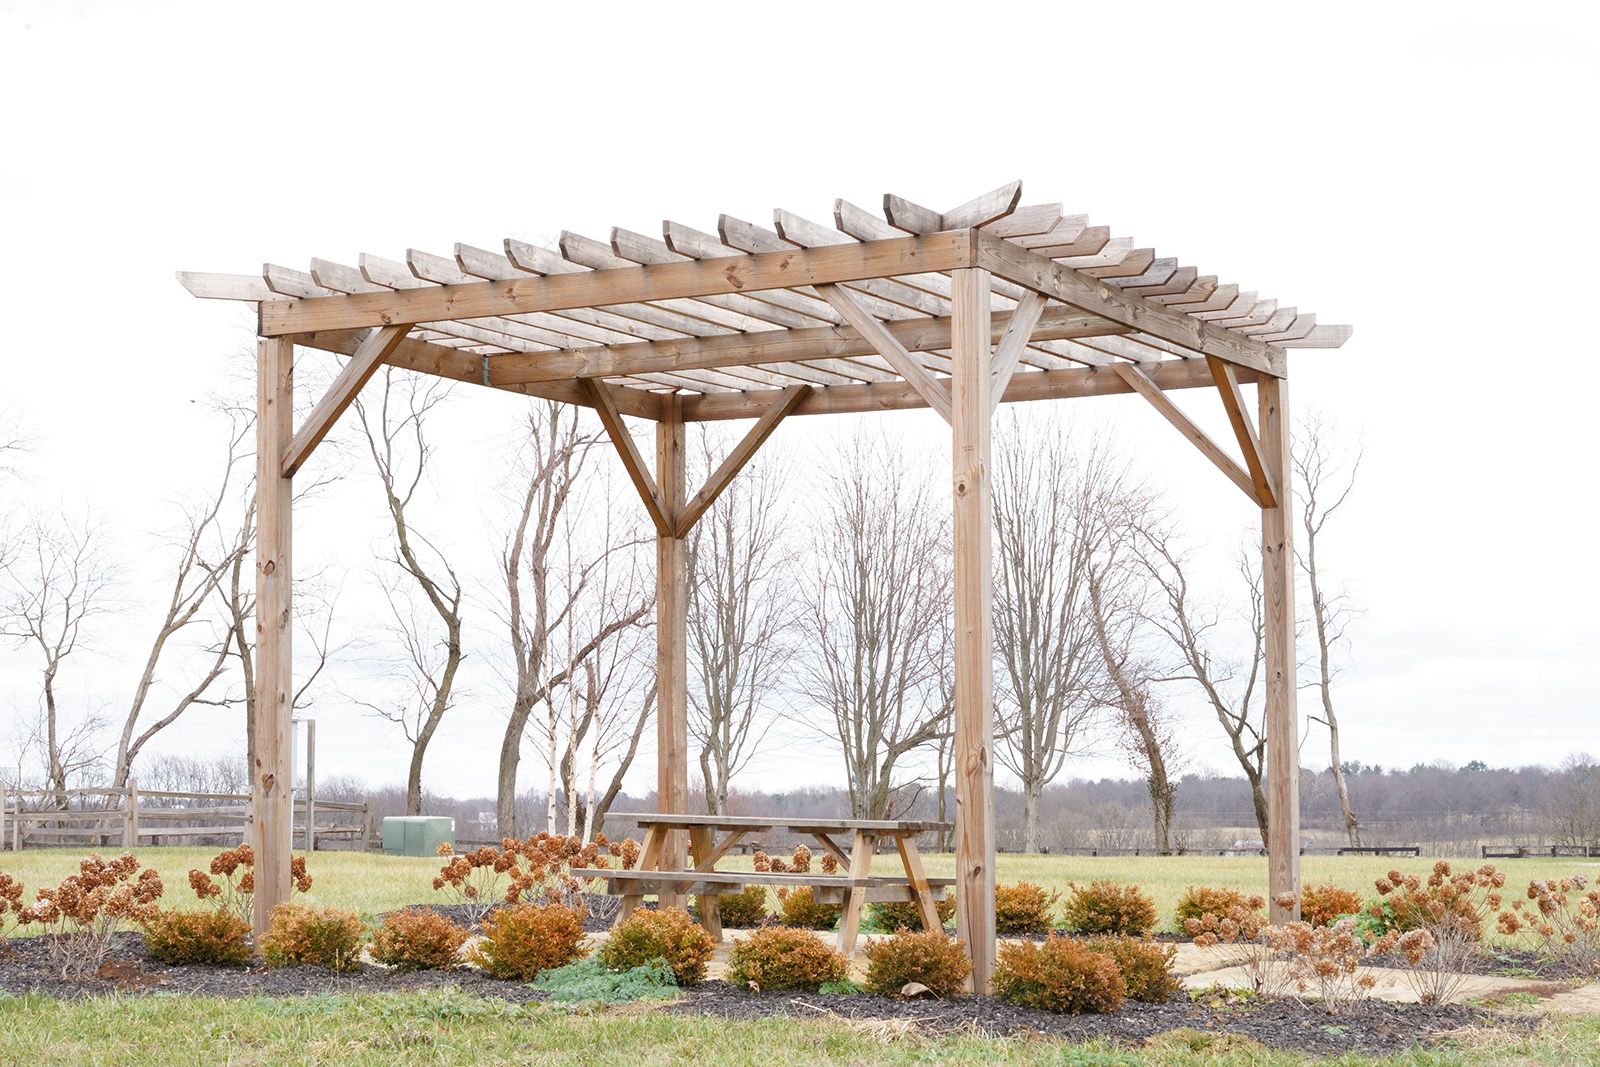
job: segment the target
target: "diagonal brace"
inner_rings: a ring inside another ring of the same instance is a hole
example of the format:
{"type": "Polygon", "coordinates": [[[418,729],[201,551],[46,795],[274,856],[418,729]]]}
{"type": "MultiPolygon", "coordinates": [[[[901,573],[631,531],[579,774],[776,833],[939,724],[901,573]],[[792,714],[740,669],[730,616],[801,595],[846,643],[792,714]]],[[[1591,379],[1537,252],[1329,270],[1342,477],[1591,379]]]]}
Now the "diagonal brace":
{"type": "Polygon", "coordinates": [[[403,341],[409,329],[408,325],[391,325],[370,331],[285,449],[280,468],[283,477],[292,477],[311,455],[376,371],[403,341]]]}
{"type": "Polygon", "coordinates": [[[1254,425],[1244,405],[1239,383],[1233,365],[1215,356],[1207,356],[1207,363],[1218,388],[1245,461],[1260,506],[1267,509],[1278,507],[1278,492],[1273,478],[1267,469],[1261,444],[1254,425]]]}
{"type": "Polygon", "coordinates": [[[991,415],[998,409],[1006,389],[1020,362],[1021,356],[1027,346],[1045,308],[1047,299],[1036,292],[1028,291],[1017,306],[999,342],[995,348],[991,366],[991,415]]]}
{"type": "Polygon", "coordinates": [[[1194,443],[1199,450],[1248,496],[1254,501],[1261,503],[1250,476],[1176,405],[1146,373],[1134,364],[1116,364],[1112,368],[1133,390],[1146,398],[1169,422],[1194,443]]]}
{"type": "Polygon", "coordinates": [[[784,388],[753,426],[731,451],[675,519],[675,537],[685,538],[699,519],[711,506],[783,420],[811,394],[812,386],[797,385],[784,388]]]}
{"type": "Polygon", "coordinates": [[[949,423],[953,423],[953,409],[949,391],[928,370],[915,360],[895,336],[875,317],[870,314],[846,291],[833,284],[816,286],[817,290],[862,337],[897,371],[928,405],[949,423]]]}
{"type": "Polygon", "coordinates": [[[624,422],[609,388],[602,380],[582,377],[580,381],[592,400],[603,425],[617,451],[625,469],[640,495],[659,535],[663,537],[674,537],[675,524],[658,487],[624,422]]]}

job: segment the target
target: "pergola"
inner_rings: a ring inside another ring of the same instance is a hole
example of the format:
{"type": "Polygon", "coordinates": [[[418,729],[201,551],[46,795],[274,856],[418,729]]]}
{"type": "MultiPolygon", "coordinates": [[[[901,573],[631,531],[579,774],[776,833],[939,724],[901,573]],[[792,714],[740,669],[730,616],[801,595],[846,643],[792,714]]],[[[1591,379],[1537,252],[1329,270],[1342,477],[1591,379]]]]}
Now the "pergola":
{"type": "Polygon", "coordinates": [[[259,275],[179,273],[194,296],[256,303],[259,339],[256,752],[251,774],[255,820],[257,929],[289,891],[291,656],[292,477],[382,364],[595,409],[639,494],[657,533],[658,790],[663,812],[684,812],[688,801],[685,538],[706,510],[785,417],[928,407],[952,426],[955,653],[954,745],[958,927],[980,989],[987,988],[995,955],[990,451],[992,415],[1000,403],[1133,392],[1143,396],[1261,509],[1265,619],[1269,886],[1272,896],[1299,890],[1296,696],[1286,348],[1341,346],[1351,332],[1164,257],[1054,204],[1021,205],[1020,181],[940,212],[888,194],[881,215],[838,199],[831,226],[779,209],[770,228],[723,215],[714,234],[667,221],[659,238],[614,228],[608,242],[563,232],[556,251],[508,238],[500,252],[458,243],[449,257],[409,249],[403,261],[362,254],[356,267],[313,258],[308,272],[267,264],[259,275]],[[691,421],[756,420],[718,468],[692,495],[685,479],[685,425],[691,421]],[[293,364],[296,345],[347,356],[332,386],[297,429],[293,419],[293,364]],[[1215,389],[1232,426],[1239,458],[1199,429],[1168,396],[1189,388],[1215,389]],[[623,416],[655,422],[654,465],[638,449],[623,416]],[[1258,394],[1254,419],[1241,389],[1251,383],[1258,394]]]}

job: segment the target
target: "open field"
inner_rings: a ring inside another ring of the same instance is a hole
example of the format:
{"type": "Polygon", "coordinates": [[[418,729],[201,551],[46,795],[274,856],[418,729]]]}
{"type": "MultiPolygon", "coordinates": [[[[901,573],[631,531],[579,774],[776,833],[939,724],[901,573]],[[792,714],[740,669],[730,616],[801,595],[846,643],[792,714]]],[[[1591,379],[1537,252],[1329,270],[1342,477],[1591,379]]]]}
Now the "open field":
{"type": "MultiPolygon", "coordinates": [[[[1230,886],[1265,894],[1267,861],[1262,857],[1177,856],[1173,857],[1078,857],[1004,854],[998,858],[997,873],[1000,882],[1027,880],[1064,892],[1070,883],[1102,878],[1140,885],[1155,898],[1163,924],[1168,927],[1178,898],[1188,884],[1230,886]]],[[[316,852],[308,867],[315,881],[310,898],[314,903],[352,909],[370,916],[407,904],[439,899],[430,885],[441,864],[434,858],[404,858],[352,852],[316,852]]],[[[1425,874],[1432,868],[1432,859],[1308,856],[1302,861],[1306,885],[1330,881],[1373,896],[1373,880],[1391,869],[1425,874]]],[[[19,876],[30,889],[57,880],[76,869],[82,849],[42,849],[0,853],[0,870],[19,876]]],[[[215,848],[144,848],[138,854],[161,873],[167,885],[167,906],[186,906],[196,903],[184,880],[190,867],[204,868],[215,848]]],[[[1541,859],[1497,861],[1512,887],[1525,886],[1528,879],[1583,873],[1600,878],[1600,859],[1541,859]]],[[[955,871],[952,855],[926,855],[929,874],[949,876],[955,871]]],[[[876,857],[874,868],[886,873],[898,873],[898,859],[891,854],[876,857]]],[[[721,865],[729,869],[750,869],[750,857],[730,857],[721,865]]]]}
{"type": "MultiPolygon", "coordinates": [[[[1071,1044],[1036,1038],[898,1037],[890,1030],[819,1020],[801,1024],[785,1019],[739,1022],[674,1016],[639,1005],[605,1012],[567,1011],[540,1005],[515,1006],[445,990],[408,995],[320,996],[291,1000],[255,999],[240,1001],[182,997],[109,997],[67,1003],[36,997],[0,998],[0,1064],[115,1064],[131,1067],[185,1063],[352,1065],[497,1063],[582,1065],[712,1063],[725,1067],[772,1064],[776,1053],[785,1062],[812,1064],[1060,1064],[1084,1067],[1197,1067],[1204,1065],[1280,1067],[1316,1062],[1299,1055],[1265,1050],[1241,1039],[1177,1033],[1162,1036],[1134,1051],[1099,1042],[1071,1044]]],[[[1319,1062],[1348,1066],[1379,1063],[1401,1067],[1452,1067],[1492,1063],[1600,1065],[1600,1019],[1554,1021],[1534,1035],[1492,1031],[1464,1035],[1457,1044],[1380,1060],[1353,1056],[1319,1062]]]]}

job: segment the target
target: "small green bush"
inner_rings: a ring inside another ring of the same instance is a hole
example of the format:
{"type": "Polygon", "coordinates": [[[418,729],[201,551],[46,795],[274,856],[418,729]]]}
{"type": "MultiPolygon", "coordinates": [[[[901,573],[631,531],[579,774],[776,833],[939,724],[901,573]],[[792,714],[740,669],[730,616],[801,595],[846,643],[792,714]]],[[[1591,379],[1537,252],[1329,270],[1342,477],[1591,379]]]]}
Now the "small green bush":
{"type": "Polygon", "coordinates": [[[758,990],[800,990],[814,992],[826,983],[840,982],[848,978],[849,962],[842,954],[826,945],[815,935],[805,930],[786,927],[764,927],[734,945],[730,953],[728,980],[733,984],[758,990]]]}
{"type": "Polygon", "coordinates": [[[906,985],[913,983],[921,984],[938,997],[954,996],[963,992],[963,984],[973,967],[962,946],[943,931],[912,932],[903,929],[891,937],[870,940],[865,950],[868,965],[864,985],[866,992],[882,996],[898,996],[906,985]]]}
{"type": "Polygon", "coordinates": [[[1066,922],[1073,929],[1086,935],[1143,936],[1156,926],[1157,912],[1154,901],[1137,886],[1123,885],[1107,880],[1097,880],[1084,887],[1072,882],[1064,910],[1066,922]]]}
{"type": "Polygon", "coordinates": [[[623,972],[660,960],[667,964],[679,985],[691,985],[703,980],[714,949],[713,938],[680,907],[637,912],[616,926],[598,952],[598,960],[613,972],[623,972]]]}
{"type": "Polygon", "coordinates": [[[273,968],[304,965],[317,966],[338,972],[359,970],[361,946],[365,936],[365,928],[355,912],[328,907],[319,908],[286,903],[274,907],[268,930],[260,937],[258,946],[268,965],[273,968]]]}
{"type": "Polygon", "coordinates": [[[672,970],[662,959],[618,972],[610,969],[597,959],[584,959],[542,972],[532,987],[549,993],[551,1001],[616,1004],[648,999],[667,999],[676,995],[679,986],[672,970]]]}
{"type": "Polygon", "coordinates": [[[1052,934],[1043,944],[1030,941],[1010,942],[1001,946],[994,976],[995,993],[1009,1002],[1063,1014],[1102,1013],[1116,1011],[1126,997],[1126,984],[1114,959],[1074,939],[1052,934]]]}
{"type": "Polygon", "coordinates": [[[1061,897],[1058,893],[1048,892],[1040,886],[1029,882],[1021,882],[1011,885],[997,885],[995,891],[996,931],[999,936],[1047,935],[1051,930],[1050,910],[1061,897]]]}
{"type": "Polygon", "coordinates": [[[371,953],[374,960],[403,972],[431,969],[450,969],[460,962],[459,951],[469,935],[467,930],[431,908],[416,912],[400,911],[389,913],[374,934],[371,953]]]}
{"type": "MultiPolygon", "coordinates": [[[[902,929],[914,931],[922,930],[922,920],[920,908],[915,901],[880,902],[872,906],[870,913],[872,920],[879,929],[891,933],[902,929]]],[[[956,902],[952,896],[935,902],[936,912],[942,924],[950,922],[956,912],[956,902]]]]}
{"type": "Polygon", "coordinates": [[[1181,987],[1181,981],[1171,972],[1177,949],[1171,945],[1161,945],[1149,940],[1131,937],[1102,937],[1090,939],[1088,945],[1092,950],[1106,954],[1113,959],[1125,983],[1127,998],[1150,1003],[1164,1003],[1181,987]]]}
{"type": "Polygon", "coordinates": [[[496,909],[482,920],[483,937],[468,953],[469,959],[493,977],[529,981],[543,971],[563,966],[583,956],[583,916],[581,911],[559,904],[520,904],[496,909]]]}
{"type": "Polygon", "coordinates": [[[784,926],[814,930],[827,930],[836,928],[843,910],[842,905],[816,902],[812,888],[806,886],[779,889],[780,918],[784,926]]]}
{"type": "Polygon", "coordinates": [[[146,949],[153,960],[170,965],[240,966],[249,960],[249,925],[231,911],[190,911],[164,910],[144,926],[146,949]]]}

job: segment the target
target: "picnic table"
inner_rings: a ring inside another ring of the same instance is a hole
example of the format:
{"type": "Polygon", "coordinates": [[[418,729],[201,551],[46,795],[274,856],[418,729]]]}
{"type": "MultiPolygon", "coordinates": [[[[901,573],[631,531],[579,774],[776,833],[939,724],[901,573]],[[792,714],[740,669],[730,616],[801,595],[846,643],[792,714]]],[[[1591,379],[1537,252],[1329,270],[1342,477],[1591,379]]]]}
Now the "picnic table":
{"type": "Polygon", "coordinates": [[[915,839],[922,833],[949,829],[949,824],[939,822],[643,813],[616,814],[638,823],[645,835],[636,869],[585,868],[572,870],[575,876],[607,880],[608,892],[623,897],[616,922],[624,921],[649,893],[668,904],[686,893],[698,896],[702,926],[719,942],[722,938],[719,895],[737,893],[750,886],[808,886],[818,901],[843,904],[837,946],[847,954],[853,952],[865,904],[898,901],[917,903],[925,929],[940,929],[936,902],[944,897],[955,879],[927,877],[915,839]],[[716,871],[716,864],[749,835],[778,831],[809,837],[839,861],[844,873],[716,871]],[[891,839],[901,860],[903,875],[872,875],[870,865],[878,844],[891,839]],[[689,840],[689,867],[663,866],[670,859],[666,845],[673,830],[686,832],[689,840]],[[848,849],[835,839],[848,837],[848,849]]]}

